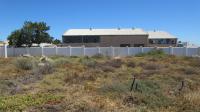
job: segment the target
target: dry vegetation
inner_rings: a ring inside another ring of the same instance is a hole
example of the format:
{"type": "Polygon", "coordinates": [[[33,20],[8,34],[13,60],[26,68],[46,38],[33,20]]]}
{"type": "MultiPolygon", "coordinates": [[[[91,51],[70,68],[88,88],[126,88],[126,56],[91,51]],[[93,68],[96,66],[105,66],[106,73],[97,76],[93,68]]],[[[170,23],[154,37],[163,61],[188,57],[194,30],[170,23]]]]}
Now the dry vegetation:
{"type": "Polygon", "coordinates": [[[47,61],[40,63],[39,57],[31,58],[16,58],[0,59],[0,111],[9,112],[17,111],[36,112],[44,111],[47,112],[125,112],[199,112],[200,108],[200,59],[195,58],[168,56],[159,51],[159,52],[154,51],[150,53],[137,55],[136,57],[127,57],[119,59],[114,59],[100,55],[98,55],[91,57],[52,57],[47,61]]]}

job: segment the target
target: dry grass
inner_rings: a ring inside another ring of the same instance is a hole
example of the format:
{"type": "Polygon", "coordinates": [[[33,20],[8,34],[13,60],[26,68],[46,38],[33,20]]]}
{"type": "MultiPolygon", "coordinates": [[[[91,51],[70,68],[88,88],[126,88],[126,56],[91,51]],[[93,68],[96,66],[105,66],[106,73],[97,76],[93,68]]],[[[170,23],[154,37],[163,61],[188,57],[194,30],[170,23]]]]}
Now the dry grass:
{"type": "Polygon", "coordinates": [[[196,90],[196,91],[191,92],[184,95],[184,100],[185,100],[191,104],[191,105],[195,105],[200,106],[200,90],[196,90]]]}
{"type": "MultiPolygon", "coordinates": [[[[18,61],[16,58],[0,59],[0,105],[0,111],[24,111],[31,112],[49,111],[88,112],[111,112],[109,111],[119,112],[182,112],[186,111],[191,112],[200,110],[200,102],[199,104],[200,96],[200,77],[200,67],[197,58],[191,58],[168,56],[159,51],[157,56],[156,52],[140,55],[137,57],[131,57],[131,56],[119,59],[112,59],[99,55],[91,57],[49,57],[52,62],[46,62],[39,66],[34,66],[33,68],[27,69],[23,67],[15,66],[14,62],[18,61]],[[135,82],[133,86],[133,89],[130,93],[130,89],[133,81],[133,75],[135,78],[135,82]],[[183,87],[180,91],[181,81],[185,82],[183,87]]],[[[28,60],[38,63],[39,56],[28,60]]]]}

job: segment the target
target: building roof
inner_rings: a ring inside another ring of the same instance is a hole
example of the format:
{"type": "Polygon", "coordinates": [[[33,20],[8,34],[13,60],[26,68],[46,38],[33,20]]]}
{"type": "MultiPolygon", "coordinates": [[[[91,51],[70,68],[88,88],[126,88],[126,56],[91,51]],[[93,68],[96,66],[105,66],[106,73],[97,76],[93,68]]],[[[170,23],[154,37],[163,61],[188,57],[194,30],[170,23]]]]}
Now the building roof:
{"type": "Polygon", "coordinates": [[[65,36],[75,36],[90,35],[147,35],[149,34],[141,29],[71,29],[67,31],[62,35],[65,36]]]}
{"type": "Polygon", "coordinates": [[[149,39],[164,39],[162,38],[167,39],[174,39],[178,38],[166,32],[162,31],[150,31],[148,32],[149,36],[149,39]]]}

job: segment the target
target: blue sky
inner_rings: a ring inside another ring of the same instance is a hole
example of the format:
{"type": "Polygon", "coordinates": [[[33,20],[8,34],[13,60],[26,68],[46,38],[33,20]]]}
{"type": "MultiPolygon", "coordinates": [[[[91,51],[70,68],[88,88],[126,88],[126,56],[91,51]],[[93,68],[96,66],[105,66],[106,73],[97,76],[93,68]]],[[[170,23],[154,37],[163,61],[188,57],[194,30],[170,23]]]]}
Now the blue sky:
{"type": "Polygon", "coordinates": [[[190,41],[200,45],[200,0],[0,0],[0,40],[5,40],[12,31],[17,29],[21,27],[24,21],[43,21],[47,23],[52,28],[49,32],[52,36],[56,38],[61,39],[62,34],[68,29],[73,28],[115,28],[119,27],[124,28],[142,28],[146,30],[163,30],[169,32],[174,35],[178,37],[181,41],[190,41]]]}

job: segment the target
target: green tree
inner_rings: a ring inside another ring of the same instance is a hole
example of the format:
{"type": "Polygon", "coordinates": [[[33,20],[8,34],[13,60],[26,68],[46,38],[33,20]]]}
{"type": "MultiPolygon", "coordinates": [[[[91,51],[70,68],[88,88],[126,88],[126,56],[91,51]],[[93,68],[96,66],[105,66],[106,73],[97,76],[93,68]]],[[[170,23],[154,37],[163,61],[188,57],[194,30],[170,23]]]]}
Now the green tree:
{"type": "Polygon", "coordinates": [[[22,47],[22,45],[25,45],[31,47],[33,43],[39,44],[42,43],[50,43],[54,40],[53,39],[48,33],[48,30],[50,30],[50,27],[44,22],[36,22],[26,21],[21,29],[19,29],[11,33],[12,34],[8,36],[9,44],[9,45],[17,47],[22,47]]]}
{"type": "Polygon", "coordinates": [[[53,42],[53,44],[58,45],[56,44],[61,44],[61,41],[57,39],[56,38],[53,42]]]}

